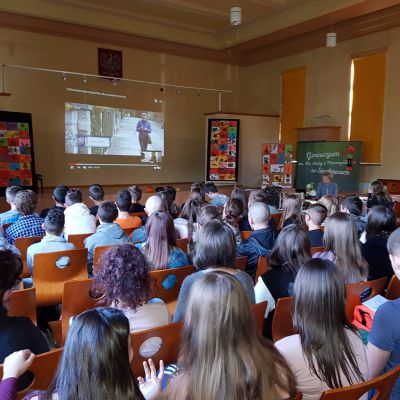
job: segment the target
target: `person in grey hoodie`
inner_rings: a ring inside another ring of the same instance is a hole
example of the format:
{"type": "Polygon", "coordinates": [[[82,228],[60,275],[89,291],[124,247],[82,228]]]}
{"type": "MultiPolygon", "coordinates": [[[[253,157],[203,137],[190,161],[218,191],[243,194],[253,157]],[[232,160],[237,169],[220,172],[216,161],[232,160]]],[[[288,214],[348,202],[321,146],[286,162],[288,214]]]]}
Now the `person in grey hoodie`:
{"type": "Polygon", "coordinates": [[[131,242],[129,238],[124,231],[119,225],[113,222],[118,216],[118,210],[115,204],[111,201],[104,201],[99,207],[97,215],[101,224],[97,228],[95,233],[85,239],[84,244],[88,251],[88,272],[91,277],[93,270],[93,261],[94,249],[98,246],[123,244],[131,242]]]}

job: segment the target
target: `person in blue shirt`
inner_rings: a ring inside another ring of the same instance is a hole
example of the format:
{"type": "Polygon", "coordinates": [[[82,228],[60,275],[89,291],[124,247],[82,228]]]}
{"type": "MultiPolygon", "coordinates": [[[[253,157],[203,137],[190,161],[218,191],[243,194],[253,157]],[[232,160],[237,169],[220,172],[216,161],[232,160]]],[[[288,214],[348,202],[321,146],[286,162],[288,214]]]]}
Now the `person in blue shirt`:
{"type": "Polygon", "coordinates": [[[333,181],[333,176],[331,172],[329,171],[325,171],[322,176],[322,182],[319,182],[316,195],[317,199],[319,199],[323,196],[326,195],[330,195],[337,196],[337,183],[333,181]]]}
{"type": "Polygon", "coordinates": [[[17,193],[22,190],[22,188],[18,186],[11,186],[6,189],[6,190],[5,194],[7,203],[10,205],[10,210],[2,213],[0,215],[0,220],[2,224],[11,224],[17,221],[20,216],[20,214],[17,209],[14,203],[14,200],[17,193]]]}
{"type": "Polygon", "coordinates": [[[216,207],[220,207],[225,205],[229,199],[229,197],[223,194],[219,194],[216,185],[212,182],[207,182],[205,185],[205,191],[207,196],[210,200],[210,204],[216,206],[216,207]]]}
{"type": "Polygon", "coordinates": [[[152,131],[150,123],[148,120],[148,116],[147,112],[143,112],[141,115],[141,120],[138,121],[136,127],[136,131],[138,134],[139,141],[141,150],[141,152],[147,151],[147,147],[149,143],[150,139],[150,134],[152,131]]]}

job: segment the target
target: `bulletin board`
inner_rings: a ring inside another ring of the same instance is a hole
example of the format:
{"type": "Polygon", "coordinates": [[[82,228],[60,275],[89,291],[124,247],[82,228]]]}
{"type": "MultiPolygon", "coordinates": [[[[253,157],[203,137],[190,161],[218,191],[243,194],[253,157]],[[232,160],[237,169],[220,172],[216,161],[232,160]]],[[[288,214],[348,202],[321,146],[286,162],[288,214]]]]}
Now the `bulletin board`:
{"type": "Polygon", "coordinates": [[[0,111],[0,195],[4,196],[5,190],[8,186],[18,185],[25,188],[34,190],[34,180],[35,172],[34,163],[33,140],[32,123],[31,114],[27,113],[8,112],[0,111]]]}
{"type": "Polygon", "coordinates": [[[267,143],[262,145],[262,187],[270,186],[293,187],[293,169],[292,158],[293,148],[292,144],[274,143],[267,143]]]}
{"type": "Polygon", "coordinates": [[[217,182],[237,182],[239,169],[239,137],[240,119],[209,119],[208,124],[207,159],[206,180],[217,182]]]}

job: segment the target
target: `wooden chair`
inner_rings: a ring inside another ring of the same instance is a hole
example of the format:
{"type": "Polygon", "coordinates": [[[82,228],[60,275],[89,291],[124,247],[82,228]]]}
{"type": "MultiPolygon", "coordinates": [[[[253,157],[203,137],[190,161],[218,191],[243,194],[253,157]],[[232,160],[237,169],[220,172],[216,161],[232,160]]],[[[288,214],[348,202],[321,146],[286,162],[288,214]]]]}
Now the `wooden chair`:
{"type": "Polygon", "coordinates": [[[271,214],[271,218],[274,219],[276,225],[276,229],[279,230],[280,230],[280,223],[282,215],[282,213],[278,213],[276,214],[271,214]]]}
{"type": "Polygon", "coordinates": [[[188,240],[187,238],[183,238],[181,239],[177,239],[176,242],[176,246],[184,252],[185,254],[188,253],[188,240]]]}
{"type": "Polygon", "coordinates": [[[147,361],[151,357],[158,370],[159,361],[163,360],[165,365],[177,362],[179,349],[181,331],[183,324],[182,322],[178,322],[154,328],[131,333],[132,345],[134,356],[131,366],[135,377],[144,376],[143,365],[143,361],[147,361]],[[152,338],[156,341],[161,339],[160,348],[155,354],[141,354],[141,348],[145,341],[152,338]]]}
{"type": "Polygon", "coordinates": [[[352,386],[329,390],[324,392],[319,400],[357,400],[372,389],[377,390],[371,398],[371,400],[386,400],[390,398],[393,386],[400,374],[400,366],[397,367],[374,379],[352,386]]]}
{"type": "Polygon", "coordinates": [[[68,235],[68,242],[74,244],[76,248],[77,249],[81,249],[85,248],[84,244],[84,240],[88,237],[94,234],[92,233],[86,233],[84,234],[74,234],[68,235]]]}
{"type": "Polygon", "coordinates": [[[270,269],[272,268],[268,265],[267,260],[265,256],[260,256],[258,259],[258,264],[256,272],[255,281],[257,283],[259,277],[270,269]]]}
{"type": "Polygon", "coordinates": [[[76,279],[87,279],[87,249],[79,249],[77,250],[70,250],[57,252],[36,254],[34,260],[35,267],[34,278],[34,285],[36,289],[36,296],[37,306],[42,306],[60,304],[62,301],[64,282],[76,279]],[[69,265],[63,268],[58,268],[56,265],[57,260],[63,256],[69,257],[69,265]]]}
{"type": "Polygon", "coordinates": [[[241,257],[237,257],[235,261],[234,268],[237,269],[244,271],[246,270],[247,265],[248,261],[248,257],[246,256],[239,256],[241,257]]]}
{"type": "Polygon", "coordinates": [[[252,308],[256,324],[257,331],[262,338],[263,327],[265,314],[268,305],[268,301],[265,301],[260,303],[252,305],[252,308]]]}
{"type": "Polygon", "coordinates": [[[354,309],[356,306],[361,304],[360,296],[366,289],[371,288],[371,294],[366,298],[371,298],[378,294],[383,294],[387,279],[386,276],[382,278],[376,280],[346,285],[346,315],[349,321],[352,322],[354,318],[354,309]]]}
{"type": "Polygon", "coordinates": [[[393,275],[388,286],[386,293],[386,298],[389,300],[395,300],[399,298],[400,296],[400,280],[395,276],[397,275],[393,275]]]}
{"type": "Polygon", "coordinates": [[[32,322],[36,325],[37,324],[36,309],[36,301],[35,288],[26,289],[18,290],[12,292],[7,304],[8,312],[7,314],[10,316],[22,316],[30,318],[32,322]]]}
{"type": "Polygon", "coordinates": [[[275,342],[283,338],[294,334],[294,331],[292,319],[292,297],[285,297],[279,298],[276,303],[275,310],[272,323],[272,333],[273,341],[275,342]]]}
{"type": "Polygon", "coordinates": [[[253,232],[254,231],[241,231],[242,240],[247,240],[253,232]]]}
{"type": "Polygon", "coordinates": [[[103,246],[99,246],[95,247],[93,255],[93,274],[96,274],[99,268],[101,256],[108,250],[113,247],[119,245],[105,245],[103,246]]]}
{"type": "MultiPolygon", "coordinates": [[[[57,349],[52,351],[41,354],[36,356],[32,364],[28,370],[32,372],[34,376],[33,382],[26,388],[19,392],[18,393],[17,400],[23,399],[26,395],[28,391],[35,390],[47,390],[55,374],[63,349],[57,349]]],[[[0,365],[0,376],[3,377],[3,365],[0,365]]]]}
{"type": "Polygon", "coordinates": [[[322,247],[311,247],[311,255],[313,255],[317,253],[322,252],[326,250],[326,247],[324,246],[320,246],[322,247]]]}
{"type": "Polygon", "coordinates": [[[21,254],[21,259],[23,263],[23,269],[22,276],[23,278],[32,276],[27,265],[27,250],[29,246],[35,243],[40,242],[43,237],[41,236],[33,236],[31,237],[22,237],[16,238],[15,243],[15,245],[19,250],[21,254]]]}

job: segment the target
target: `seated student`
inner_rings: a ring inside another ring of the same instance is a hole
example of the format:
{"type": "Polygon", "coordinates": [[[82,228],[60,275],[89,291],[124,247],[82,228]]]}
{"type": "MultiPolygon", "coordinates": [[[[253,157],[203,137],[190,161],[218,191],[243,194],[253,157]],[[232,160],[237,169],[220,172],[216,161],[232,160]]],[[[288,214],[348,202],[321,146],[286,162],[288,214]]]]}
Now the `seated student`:
{"type": "MultiPolygon", "coordinates": [[[[149,217],[146,224],[147,236],[146,242],[136,245],[143,253],[145,255],[149,265],[149,270],[161,270],[171,268],[176,268],[189,265],[189,261],[187,255],[180,249],[176,246],[175,231],[172,218],[167,213],[159,211],[156,211],[149,217]]],[[[172,275],[163,280],[163,287],[168,288],[173,287],[176,281],[176,277],[172,275]]]]}
{"type": "Polygon", "coordinates": [[[200,209],[204,204],[200,192],[195,190],[190,193],[189,199],[185,203],[178,218],[174,219],[174,224],[175,228],[179,234],[179,238],[188,238],[188,242],[192,242],[193,235],[197,228],[197,215],[200,209]]]}
{"type": "MultiPolygon", "coordinates": [[[[152,196],[150,196],[147,200],[145,204],[145,211],[148,217],[152,215],[155,211],[160,211],[162,206],[162,202],[160,197],[156,195],[152,196]]],[[[132,242],[137,243],[142,243],[146,241],[147,239],[147,232],[146,227],[147,226],[143,225],[139,228],[134,230],[131,237],[132,242]]]]}
{"type": "Polygon", "coordinates": [[[243,211],[242,215],[242,219],[238,222],[239,230],[242,231],[247,231],[251,230],[251,227],[248,221],[248,201],[246,193],[243,189],[239,188],[234,188],[231,194],[231,200],[235,200],[233,199],[239,200],[242,204],[243,211]]]}
{"type": "Polygon", "coordinates": [[[139,228],[142,224],[141,218],[129,214],[129,209],[131,205],[131,193],[127,190],[120,190],[117,194],[116,199],[116,203],[118,210],[118,217],[115,221],[122,229],[127,228],[139,228]]]}
{"type": "Polygon", "coordinates": [[[140,250],[129,244],[126,244],[109,249],[102,257],[99,269],[95,276],[95,289],[98,288],[100,293],[104,293],[103,301],[105,305],[120,309],[129,320],[130,328],[130,332],[151,328],[168,324],[172,321],[168,308],[161,299],[156,299],[150,300],[150,278],[148,273],[149,267],[145,257],[140,250]]]}
{"type": "MultiPolygon", "coordinates": [[[[72,243],[68,243],[63,235],[65,219],[63,211],[53,208],[55,209],[50,209],[44,221],[43,228],[45,230],[46,234],[40,242],[30,245],[27,250],[27,264],[33,276],[34,261],[34,257],[36,254],[53,252],[76,249],[72,243]]],[[[67,257],[61,257],[56,263],[57,267],[62,268],[69,264],[67,257]]]]}
{"type": "Polygon", "coordinates": [[[39,216],[44,219],[45,219],[47,215],[50,210],[55,209],[59,210],[63,212],[65,211],[65,197],[69,189],[67,186],[63,185],[59,185],[54,188],[52,197],[55,202],[55,206],[51,208],[43,209],[39,216]]]}
{"type": "Polygon", "coordinates": [[[111,201],[105,201],[100,204],[97,214],[100,224],[97,228],[95,233],[84,240],[84,244],[88,251],[88,266],[89,274],[92,274],[92,267],[94,251],[97,246],[112,245],[122,244],[131,242],[129,238],[120,226],[114,222],[118,214],[117,206],[111,201]]]}
{"type": "Polygon", "coordinates": [[[168,202],[169,210],[170,215],[171,213],[172,218],[176,218],[178,215],[179,211],[179,207],[175,204],[176,196],[176,191],[174,187],[167,185],[164,191],[165,195],[166,194],[168,202]]]}
{"type": "Polygon", "coordinates": [[[128,191],[130,192],[131,196],[131,201],[132,203],[130,207],[128,212],[131,213],[136,213],[143,212],[145,211],[145,207],[139,203],[140,199],[141,199],[142,191],[140,187],[136,185],[132,185],[128,187],[128,191]]]}
{"type": "Polygon", "coordinates": [[[185,315],[191,289],[194,283],[207,273],[215,270],[222,271],[229,273],[233,276],[240,282],[247,294],[251,303],[254,304],[254,286],[252,280],[246,272],[240,270],[234,269],[234,265],[236,258],[236,243],[234,235],[231,229],[227,224],[217,220],[211,220],[198,232],[198,236],[192,259],[194,264],[198,271],[186,277],[183,282],[180,290],[177,304],[173,320],[175,322],[182,320],[185,315]]]}
{"type": "Polygon", "coordinates": [[[223,194],[219,194],[216,185],[212,182],[207,182],[205,185],[205,192],[207,196],[210,200],[210,204],[218,207],[221,206],[225,205],[225,204],[229,199],[229,197],[223,194]]]}
{"type": "Polygon", "coordinates": [[[104,190],[102,186],[98,184],[94,184],[89,186],[88,192],[90,200],[95,204],[94,206],[90,208],[90,212],[93,216],[97,216],[98,209],[100,204],[104,201],[104,190]]]}
{"type": "Polygon", "coordinates": [[[271,269],[259,277],[254,289],[256,304],[268,300],[268,306],[266,311],[263,331],[264,337],[272,338],[272,320],[276,302],[279,298],[284,297],[291,296],[293,289],[293,283],[300,267],[311,258],[310,249],[310,245],[307,233],[297,225],[293,224],[282,229],[272,250],[267,259],[271,269]]]}
{"type": "Polygon", "coordinates": [[[265,203],[269,206],[271,215],[272,214],[277,214],[281,211],[279,211],[281,192],[277,187],[271,186],[267,186],[264,188],[264,192],[266,196],[265,203]]]}
{"type": "Polygon", "coordinates": [[[232,274],[215,271],[202,274],[193,285],[188,300],[177,365],[179,369],[169,380],[166,390],[167,397],[171,399],[220,400],[220,399],[263,400],[293,399],[296,392],[296,384],[293,374],[283,358],[270,342],[260,340],[256,332],[254,318],[249,299],[240,283],[232,274]]]}
{"type": "Polygon", "coordinates": [[[339,203],[337,197],[330,195],[323,195],[318,201],[318,203],[323,205],[326,207],[327,211],[327,216],[325,220],[322,224],[324,226],[327,222],[330,216],[339,211],[339,203]]]}
{"type": "Polygon", "coordinates": [[[202,202],[206,202],[206,195],[205,186],[204,182],[198,182],[196,181],[191,184],[191,187],[190,191],[193,192],[197,192],[200,194],[202,201],[202,202]]]}
{"type": "Polygon", "coordinates": [[[15,204],[14,201],[16,195],[19,191],[23,190],[21,187],[17,186],[12,186],[7,188],[5,192],[6,201],[10,206],[10,210],[2,213],[0,215],[0,220],[1,224],[11,224],[17,221],[20,216],[20,214],[17,209],[15,204]]]}
{"type": "Polygon", "coordinates": [[[261,256],[265,256],[269,254],[275,243],[276,239],[276,231],[269,226],[270,218],[269,208],[266,204],[258,202],[252,205],[249,210],[249,222],[253,231],[249,238],[245,240],[237,247],[237,256],[248,256],[248,262],[246,271],[252,278],[254,281],[258,263],[258,258],[261,256]]]}
{"type": "MultiPolygon", "coordinates": [[[[49,351],[49,347],[44,336],[38,328],[33,324],[29,318],[23,317],[11,317],[7,315],[7,307],[10,296],[13,289],[20,281],[20,276],[22,272],[22,263],[20,258],[16,256],[10,251],[0,251],[0,351],[0,364],[4,362],[5,357],[18,350],[30,349],[35,355],[49,351]]],[[[31,382],[30,375],[23,375],[20,380],[20,388],[26,387],[31,382]]]]}
{"type": "Polygon", "coordinates": [[[342,202],[340,209],[340,211],[349,215],[351,219],[354,223],[357,229],[358,235],[359,236],[362,234],[365,228],[367,220],[366,217],[362,216],[363,208],[363,204],[361,199],[358,196],[352,195],[346,197],[342,202]]]}
{"type": "MultiPolygon", "coordinates": [[[[267,199],[268,197],[266,193],[262,190],[260,189],[256,189],[258,190],[251,190],[249,195],[248,202],[248,209],[250,209],[253,204],[257,202],[267,204],[268,207],[271,215],[279,213],[279,210],[267,203],[267,199]]],[[[269,222],[270,227],[274,229],[275,230],[277,230],[277,228],[275,220],[272,217],[269,222]]],[[[246,230],[251,230],[251,225],[250,228],[246,230]]]]}
{"type": "Polygon", "coordinates": [[[14,202],[18,211],[21,215],[17,221],[7,228],[6,233],[7,240],[10,244],[14,244],[16,238],[21,237],[44,236],[45,232],[42,227],[44,221],[34,213],[37,205],[38,197],[36,193],[30,190],[21,190],[15,195],[14,202]]]}
{"type": "Polygon", "coordinates": [[[327,259],[334,262],[343,276],[346,284],[362,282],[367,280],[368,272],[368,266],[361,253],[360,242],[358,239],[356,228],[350,216],[341,212],[337,212],[330,217],[328,223],[325,227],[324,234],[324,243],[326,250],[322,252],[315,253],[312,258],[320,258],[327,259]]]}
{"type": "Polygon", "coordinates": [[[390,195],[385,188],[381,181],[378,180],[373,182],[372,181],[369,191],[367,203],[367,208],[369,209],[375,206],[382,205],[392,209],[394,203],[390,195]]]}
{"type": "Polygon", "coordinates": [[[242,238],[240,228],[239,230],[239,225],[243,218],[243,206],[241,201],[236,199],[230,199],[225,205],[223,209],[223,218],[224,222],[228,223],[232,230],[235,235],[235,238],[238,245],[242,242],[242,238]]]}
{"type": "Polygon", "coordinates": [[[297,383],[297,388],[303,395],[303,400],[318,400],[322,394],[326,390],[357,384],[368,379],[368,371],[366,347],[357,331],[347,319],[345,311],[345,302],[346,290],[342,275],[330,260],[312,259],[307,262],[300,268],[295,280],[293,294],[293,322],[294,328],[298,333],[279,340],[275,345],[285,358],[295,375],[297,383]]]}
{"type": "Polygon", "coordinates": [[[83,203],[82,194],[79,189],[73,189],[68,191],[66,195],[65,200],[67,207],[64,212],[65,218],[65,235],[76,234],[81,234],[92,233],[96,231],[96,218],[91,213],[88,207],[83,203]]]}
{"type": "MultiPolygon", "coordinates": [[[[392,301],[388,301],[379,307],[374,316],[372,327],[368,337],[368,355],[369,379],[375,378],[379,375],[392,369],[400,364],[400,320],[398,316],[400,315],[400,298],[392,301]]],[[[390,236],[388,240],[387,246],[394,273],[399,280],[400,278],[400,228],[397,228],[390,236]]],[[[400,399],[400,378],[395,383],[390,399],[395,400],[400,399]]]]}
{"type": "Polygon", "coordinates": [[[164,373],[164,364],[160,361],[159,371],[157,375],[154,363],[150,360],[144,363],[146,379],[134,377],[130,366],[134,356],[131,345],[131,338],[128,320],[121,311],[114,308],[95,308],[78,315],[72,322],[55,376],[48,389],[35,394],[31,400],[54,399],[65,400],[69,399],[124,400],[156,400],[160,393],[162,380],[164,373]]]}
{"type": "Polygon", "coordinates": [[[321,204],[316,203],[309,206],[305,214],[305,221],[308,228],[308,234],[310,242],[311,247],[320,247],[324,246],[323,241],[324,232],[322,231],[321,227],[327,215],[327,211],[326,207],[321,204]]]}
{"type": "Polygon", "coordinates": [[[322,182],[318,183],[316,195],[317,199],[320,199],[322,196],[327,195],[337,196],[337,183],[333,181],[333,175],[331,171],[325,171],[322,176],[322,182]]]}
{"type": "Polygon", "coordinates": [[[372,280],[384,277],[388,277],[388,282],[393,274],[393,270],[391,264],[387,247],[387,242],[390,235],[396,228],[396,217],[392,209],[382,205],[371,207],[368,216],[366,228],[366,242],[361,245],[361,252],[369,267],[368,279],[372,280]]]}
{"type": "Polygon", "coordinates": [[[284,197],[282,208],[282,217],[280,221],[280,227],[283,228],[291,224],[295,224],[300,227],[304,227],[304,221],[301,208],[301,204],[298,197],[294,194],[289,194],[284,197]]]}

